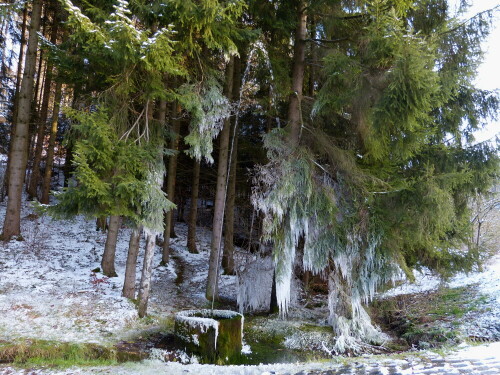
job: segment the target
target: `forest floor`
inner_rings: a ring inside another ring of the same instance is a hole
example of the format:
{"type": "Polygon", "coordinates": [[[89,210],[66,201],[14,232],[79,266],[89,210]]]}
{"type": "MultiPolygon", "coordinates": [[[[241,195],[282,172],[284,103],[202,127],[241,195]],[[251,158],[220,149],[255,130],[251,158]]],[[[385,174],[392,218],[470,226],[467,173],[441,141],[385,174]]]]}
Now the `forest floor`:
{"type": "MultiPolygon", "coordinates": [[[[287,321],[274,315],[246,317],[245,335],[250,351],[259,352],[258,343],[267,339],[268,346],[259,349],[272,357],[254,355],[254,363],[286,362],[281,364],[233,366],[196,365],[196,360],[178,351],[156,345],[165,332],[173,332],[173,313],[182,309],[211,307],[204,296],[211,232],[200,226],[197,233],[199,254],[190,254],[185,246],[187,228],[182,222],[176,225],[177,238],[172,239],[172,260],[167,267],[157,266],[154,271],[151,298],[147,318],[139,319],[133,301],[120,297],[130,230],[122,225],[116,252],[116,270],[119,277],[107,278],[95,270],[99,268],[106,235],[96,230],[95,221],[79,217],[72,220],[56,220],[36,214],[28,202],[23,206],[22,221],[23,237],[0,245],[0,354],[0,374],[145,373],[223,373],[228,374],[307,373],[343,362],[345,357],[331,358],[327,351],[335,338],[325,325],[327,314],[326,297],[320,293],[306,299],[299,299],[287,321]],[[22,359],[31,347],[36,347],[36,354],[45,353],[43,348],[74,344],[71,350],[83,347],[94,352],[114,352],[118,346],[126,351],[135,346],[149,355],[149,359],[142,362],[117,365],[112,361],[86,363],[87,367],[63,368],[79,361],[62,361],[62,368],[50,366],[50,360],[37,362],[22,359]]],[[[471,341],[488,342],[500,341],[500,213],[497,209],[483,227],[483,242],[492,255],[482,270],[467,275],[461,274],[445,282],[427,273],[416,274],[416,284],[403,284],[380,295],[371,307],[374,319],[394,338],[385,345],[384,352],[419,357],[422,351],[435,349],[442,344],[460,345],[462,351],[473,350],[471,341]]],[[[220,293],[226,303],[222,307],[236,309],[237,276],[221,275],[220,293]]],[[[500,345],[482,343],[485,349],[498,350],[500,345]]],[[[6,202],[0,204],[0,218],[4,220],[6,202]]],[[[158,247],[154,264],[160,264],[161,255],[158,247]]],[[[139,276],[142,265],[140,261],[136,268],[139,276]]]]}

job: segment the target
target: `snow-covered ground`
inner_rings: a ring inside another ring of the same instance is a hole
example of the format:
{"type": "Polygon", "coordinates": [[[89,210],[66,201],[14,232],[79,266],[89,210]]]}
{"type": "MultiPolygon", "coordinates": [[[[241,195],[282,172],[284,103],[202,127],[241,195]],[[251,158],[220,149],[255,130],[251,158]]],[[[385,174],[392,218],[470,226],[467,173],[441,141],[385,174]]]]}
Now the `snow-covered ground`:
{"type": "MultiPolygon", "coordinates": [[[[121,227],[116,254],[116,270],[119,277],[105,278],[102,274],[91,271],[99,267],[106,236],[96,230],[95,221],[79,217],[72,220],[57,221],[45,216],[38,217],[27,203],[22,211],[22,225],[23,241],[14,240],[0,244],[0,340],[11,340],[17,338],[41,338],[52,340],[109,344],[129,337],[145,327],[144,320],[138,319],[134,304],[121,296],[130,229],[121,227]]],[[[186,226],[180,224],[176,229],[179,237],[172,241],[174,261],[167,267],[156,267],[153,276],[153,287],[149,311],[157,321],[168,317],[175,311],[181,308],[199,307],[208,304],[203,295],[204,285],[206,281],[209,239],[209,232],[201,227],[198,234],[200,254],[190,254],[185,246],[186,226]],[[189,270],[179,270],[181,264],[189,264],[189,270]]],[[[222,276],[220,283],[221,294],[234,297],[235,276],[222,276]]],[[[159,265],[161,257],[158,246],[154,265],[159,265]]],[[[0,219],[5,215],[5,202],[0,205],[0,219]]],[[[138,277],[143,264],[139,261],[137,267],[138,277]]]]}
{"type": "MultiPolygon", "coordinates": [[[[82,220],[55,222],[47,217],[38,217],[25,206],[22,215],[22,230],[24,241],[13,241],[0,245],[0,339],[9,340],[17,338],[41,338],[52,340],[105,343],[122,336],[132,326],[137,319],[135,307],[130,301],[120,296],[122,277],[102,281],[102,275],[93,275],[92,270],[99,266],[100,258],[105,240],[105,236],[96,230],[93,222],[82,220]]],[[[120,259],[127,240],[122,236],[119,241],[119,257],[120,259]]],[[[5,204],[0,206],[0,217],[4,216],[5,204]]]]}

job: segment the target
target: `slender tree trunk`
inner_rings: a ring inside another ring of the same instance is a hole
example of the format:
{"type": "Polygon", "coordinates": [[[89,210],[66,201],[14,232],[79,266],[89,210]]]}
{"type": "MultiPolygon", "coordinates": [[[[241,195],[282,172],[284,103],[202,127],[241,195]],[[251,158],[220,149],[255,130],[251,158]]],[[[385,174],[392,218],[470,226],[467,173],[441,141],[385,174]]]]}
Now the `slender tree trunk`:
{"type": "MultiPolygon", "coordinates": [[[[37,196],[37,190],[40,178],[40,164],[42,157],[43,146],[47,120],[50,95],[51,91],[53,74],[53,65],[51,61],[47,62],[46,72],[43,89],[43,98],[39,116],[38,127],[36,137],[36,143],[33,162],[32,170],[27,191],[29,200],[37,196]]],[[[56,45],[58,32],[58,19],[54,16],[52,27],[50,42],[56,45]]],[[[62,86],[59,86],[60,91],[62,86]]],[[[56,95],[57,93],[57,87],[56,89],[56,95]]]]}
{"type": "MultiPolygon", "coordinates": [[[[38,60],[38,68],[35,75],[36,77],[35,91],[33,100],[31,105],[32,119],[29,128],[29,136],[28,157],[27,172],[25,178],[26,183],[25,188],[27,192],[29,185],[28,181],[30,180],[31,174],[32,169],[30,164],[33,159],[34,151],[34,147],[36,139],[35,135],[36,129],[36,124],[40,122],[39,109],[39,102],[41,94],[40,89],[40,84],[42,80],[46,73],[44,70],[43,60],[44,50],[40,50],[38,60]]],[[[43,31],[41,35],[46,35],[43,31]]],[[[41,18],[44,20],[44,17],[41,18]]]]}
{"type": "Polygon", "coordinates": [[[17,121],[18,106],[19,98],[19,93],[22,79],[23,71],[23,64],[25,52],[25,48],[27,43],[26,32],[27,24],[28,8],[28,4],[26,3],[23,10],[23,21],[22,25],[19,55],[17,70],[16,81],[15,95],[14,104],[13,123],[15,124],[17,121]]]}
{"type": "Polygon", "coordinates": [[[117,275],[115,269],[115,256],[118,234],[120,226],[121,220],[120,216],[111,215],[109,221],[108,232],[101,264],[103,273],[109,277],[116,277],[117,275]]]}
{"type": "Polygon", "coordinates": [[[234,140],[231,162],[231,168],[228,187],[225,220],[224,243],[224,247],[222,260],[222,264],[225,274],[231,275],[235,275],[234,246],[234,213],[235,207],[236,185],[237,150],[237,135],[234,140]]]}
{"type": "MultiPolygon", "coordinates": [[[[164,238],[161,264],[168,264],[170,255],[170,238],[172,233],[173,219],[173,210],[170,210],[164,214],[165,227],[164,230],[164,238]]],[[[167,198],[174,203],[175,195],[175,189],[177,166],[177,153],[169,157],[167,175],[166,190],[167,198]]],[[[180,120],[180,115],[181,109],[178,102],[174,102],[172,114],[173,119],[172,126],[172,134],[170,142],[170,149],[177,151],[179,147],[179,134],[181,121],[180,120]]]]}
{"type": "MultiPolygon", "coordinates": [[[[26,3],[23,10],[23,20],[22,24],[20,45],[18,62],[17,66],[16,83],[14,98],[13,120],[11,127],[11,139],[15,138],[15,130],[17,122],[17,117],[19,104],[20,88],[23,73],[23,69],[24,53],[27,41],[26,37],[27,19],[28,12],[27,3],[26,3]]],[[[8,195],[9,174],[11,157],[11,153],[12,147],[9,147],[9,154],[1,192],[0,201],[4,202],[3,201],[6,195],[8,195]]]]}
{"type": "Polygon", "coordinates": [[[124,285],[122,291],[122,296],[131,299],[135,299],[136,285],[136,267],[139,250],[140,238],[142,228],[134,228],[131,233],[126,264],[124,285]]]}
{"type": "Polygon", "coordinates": [[[18,116],[16,129],[11,142],[11,147],[12,151],[10,155],[9,187],[8,189],[9,195],[4,223],[2,236],[4,241],[10,240],[11,237],[20,234],[20,221],[22,193],[26,167],[29,139],[29,133],[30,113],[35,69],[36,67],[36,53],[38,45],[38,37],[37,33],[39,29],[42,5],[42,0],[33,0],[32,16],[29,35],[28,48],[25,67],[20,91],[18,116]]]}
{"type": "Polygon", "coordinates": [[[197,215],[198,203],[201,162],[194,159],[191,194],[190,203],[190,209],[188,222],[188,226],[187,243],[188,251],[192,253],[198,253],[196,245],[196,229],[197,215]]]}
{"type": "MultiPolygon", "coordinates": [[[[182,190],[178,189],[177,190],[176,194],[177,204],[176,202],[177,208],[177,222],[183,222],[186,220],[184,220],[186,200],[182,190]]],[[[171,237],[176,238],[175,231],[171,232],[171,237]]],[[[174,225],[172,225],[172,230],[174,229],[174,225]]]]}
{"type": "MultiPolygon", "coordinates": [[[[38,55],[38,67],[35,86],[34,99],[32,109],[35,114],[39,111],[39,107],[41,100],[41,89],[43,86],[43,80],[45,76],[44,72],[44,55],[45,51],[41,48],[38,55]]],[[[42,28],[41,35],[46,36],[46,28],[47,24],[46,19],[46,8],[42,7],[42,18],[41,16],[42,28]]]]}
{"type": "MultiPolygon", "coordinates": [[[[238,119],[234,118],[233,121],[233,125],[231,128],[232,142],[230,151],[230,166],[229,179],[227,191],[227,196],[225,217],[224,246],[222,261],[222,266],[225,274],[231,275],[235,275],[234,246],[234,217],[236,189],[238,142],[238,134],[237,123],[238,119]]],[[[232,98],[240,100],[241,80],[241,61],[239,58],[235,58],[234,67],[234,73],[232,93],[232,98]]]]}
{"type": "MultiPolygon", "coordinates": [[[[40,50],[38,54],[38,65],[35,84],[34,95],[32,109],[34,116],[38,116],[40,105],[39,100],[40,102],[42,96],[41,87],[43,87],[43,81],[45,77],[46,73],[46,67],[44,64],[44,50],[40,50]]],[[[41,34],[44,35],[44,33],[41,34]]]]}
{"type": "Polygon", "coordinates": [[[62,96],[62,82],[57,82],[55,90],[55,94],[51,128],[47,153],[45,171],[42,187],[42,192],[41,203],[45,204],[49,204],[49,194],[51,185],[51,181],[52,173],[54,162],[54,154],[56,137],[57,135],[60,104],[62,96]]]}
{"type": "MultiPolygon", "coordinates": [[[[309,65],[309,73],[308,94],[311,98],[315,96],[316,68],[315,64],[318,59],[318,46],[314,43],[310,43],[311,52],[311,59],[313,62],[313,64],[309,65]]],[[[317,29],[315,17],[311,17],[311,38],[316,38],[316,31],[317,29]]]]}
{"type": "Polygon", "coordinates": [[[68,145],[66,148],[65,158],[63,170],[64,172],[64,187],[68,187],[69,180],[71,176],[71,174],[73,170],[72,165],[73,155],[72,146],[68,145]]]}
{"type": "MultiPolygon", "coordinates": [[[[71,142],[66,143],[66,149],[64,165],[63,169],[64,175],[64,187],[68,187],[68,185],[73,169],[72,163],[73,159],[73,146],[71,142]]],[[[73,95],[71,107],[74,109],[78,109],[79,99],[81,89],[81,85],[76,84],[73,89],[73,95]]]]}
{"type": "MultiPolygon", "coordinates": [[[[289,132],[287,141],[292,152],[299,145],[302,123],[301,102],[303,89],[305,62],[305,42],[307,31],[307,17],[305,0],[300,0],[297,6],[297,24],[295,33],[294,54],[293,59],[292,82],[292,92],[289,97],[289,103],[287,119],[289,132]]],[[[276,288],[273,284],[271,302],[275,299],[276,288]]],[[[275,279],[274,283],[279,281],[275,279]]]]}
{"type": "Polygon", "coordinates": [[[106,216],[102,216],[97,218],[96,219],[96,231],[100,231],[104,233],[105,233],[108,227],[107,218],[106,216]]]}
{"type": "MultiPolygon", "coordinates": [[[[158,110],[156,114],[158,122],[159,122],[163,130],[163,127],[164,129],[166,123],[167,109],[167,101],[164,99],[162,99],[158,101],[158,110]]],[[[167,82],[168,80],[166,76],[164,78],[164,86],[166,90],[167,88],[167,82]]],[[[167,159],[164,155],[164,164],[166,164],[165,160],[167,159]]],[[[166,189],[165,185],[164,188],[166,189]]]]}
{"type": "MultiPolygon", "coordinates": [[[[228,163],[228,152],[230,133],[230,119],[226,118],[221,132],[219,138],[219,152],[218,169],[216,187],[216,194],[214,206],[213,230],[212,233],[208,276],[206,290],[206,299],[211,300],[218,299],[218,270],[221,245],[226,196],[226,190],[228,163]]],[[[232,92],[234,67],[234,57],[232,57],[226,69],[226,79],[224,92],[230,101],[232,92]]]]}
{"type": "Polygon", "coordinates": [[[237,152],[238,138],[236,134],[234,141],[231,162],[231,167],[228,187],[225,220],[224,243],[224,247],[222,260],[222,264],[225,274],[231,275],[235,275],[234,246],[234,213],[235,207],[236,185],[237,152]]]}
{"type": "Polygon", "coordinates": [[[276,272],[274,269],[273,273],[272,288],[271,293],[270,308],[270,312],[271,314],[279,312],[279,308],[277,299],[276,288],[276,272]]]}
{"type": "Polygon", "coordinates": [[[292,83],[291,92],[289,99],[288,116],[287,116],[289,131],[289,136],[288,140],[292,149],[297,146],[300,138],[302,123],[301,102],[303,90],[304,73],[305,65],[305,42],[307,30],[307,18],[305,0],[300,0],[298,6],[298,21],[295,34],[294,53],[292,76],[292,83]]]}
{"type": "Polygon", "coordinates": [[[143,267],[142,272],[138,300],[138,314],[140,318],[144,317],[147,313],[147,306],[150,292],[151,284],[151,279],[152,275],[154,254],[155,246],[155,235],[147,232],[146,235],[146,245],[145,250],[143,267]]]}

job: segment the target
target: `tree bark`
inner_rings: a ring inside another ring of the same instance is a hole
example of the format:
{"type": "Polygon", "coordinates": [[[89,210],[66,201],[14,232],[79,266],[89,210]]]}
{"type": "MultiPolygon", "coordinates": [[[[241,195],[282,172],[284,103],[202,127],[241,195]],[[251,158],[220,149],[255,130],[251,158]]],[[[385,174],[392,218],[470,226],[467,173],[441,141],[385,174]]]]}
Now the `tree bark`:
{"type": "Polygon", "coordinates": [[[107,217],[106,216],[103,216],[96,218],[96,231],[100,231],[104,233],[105,233],[108,227],[107,221],[107,217]]]}
{"type": "MultiPolygon", "coordinates": [[[[316,70],[316,67],[313,63],[309,67],[309,75],[308,92],[308,96],[313,97],[315,96],[316,70]]],[[[314,43],[310,43],[310,52],[312,61],[318,61],[318,46],[314,43]]],[[[310,37],[313,38],[316,36],[316,29],[317,31],[316,21],[315,17],[311,17],[311,23],[310,21],[311,26],[310,28],[311,32],[310,37]]]]}
{"type": "Polygon", "coordinates": [[[147,312],[147,308],[151,285],[151,281],[153,265],[154,254],[155,246],[155,236],[150,233],[146,233],[146,245],[145,250],[143,267],[141,277],[140,287],[138,299],[138,314],[140,318],[146,316],[147,312]]]}
{"type": "Polygon", "coordinates": [[[49,204],[49,194],[51,185],[51,181],[52,173],[54,162],[54,154],[55,144],[57,133],[60,104],[62,96],[62,82],[57,82],[55,90],[55,94],[51,128],[47,153],[45,171],[42,188],[41,204],[49,204]]]}
{"type": "Polygon", "coordinates": [[[188,251],[192,253],[198,253],[196,245],[196,233],[197,211],[198,206],[199,186],[201,161],[194,160],[192,183],[190,203],[190,209],[188,222],[188,226],[187,243],[188,251]]]}
{"type": "MultiPolygon", "coordinates": [[[[164,230],[164,238],[161,264],[165,265],[168,264],[170,255],[170,238],[172,233],[173,219],[173,210],[170,210],[164,214],[165,227],[164,230]]],[[[172,202],[174,202],[175,196],[175,189],[177,166],[177,153],[169,157],[167,175],[166,190],[167,198],[172,202]]],[[[179,134],[181,121],[180,120],[180,114],[181,110],[179,102],[174,102],[172,114],[173,119],[172,124],[172,133],[170,143],[170,149],[177,152],[179,147],[179,134]]]]}
{"type": "MultiPolygon", "coordinates": [[[[44,65],[43,67],[44,58],[43,57],[45,52],[42,48],[38,52],[38,67],[37,71],[35,87],[33,97],[33,104],[31,108],[34,113],[38,112],[40,101],[41,92],[40,91],[42,79],[45,75],[44,72],[44,65]]],[[[45,36],[46,26],[46,19],[44,16],[46,12],[43,6],[43,0],[42,2],[42,12],[41,21],[42,27],[41,35],[45,36]]]]}
{"type": "Polygon", "coordinates": [[[279,308],[277,299],[276,288],[276,271],[273,271],[273,276],[271,293],[270,308],[270,314],[277,313],[279,312],[279,308]]]}
{"type": "Polygon", "coordinates": [[[224,246],[222,261],[222,266],[225,274],[231,275],[235,275],[234,246],[234,211],[235,207],[236,185],[237,150],[238,138],[236,134],[233,143],[233,148],[232,152],[230,172],[227,196],[225,219],[224,246]]]}
{"type": "MultiPolygon", "coordinates": [[[[224,243],[222,262],[222,266],[225,274],[231,275],[235,275],[234,246],[234,217],[236,189],[238,142],[238,134],[237,123],[238,119],[235,117],[233,120],[233,125],[231,128],[232,142],[230,151],[230,163],[229,180],[227,190],[227,194],[225,218],[224,243]]],[[[232,98],[240,100],[241,80],[241,61],[239,58],[235,58],[234,67],[234,73],[232,93],[232,98]]]]}
{"type": "MultiPolygon", "coordinates": [[[[44,58],[45,50],[41,48],[38,52],[38,67],[35,74],[36,80],[31,108],[32,116],[31,122],[29,128],[29,139],[28,154],[27,169],[25,177],[26,182],[25,187],[26,191],[28,190],[31,173],[30,163],[33,159],[34,151],[36,124],[40,122],[40,111],[41,93],[43,86],[43,82],[46,75],[46,64],[44,64],[44,58]]],[[[41,15],[42,31],[39,33],[44,36],[46,35],[46,17],[44,16],[46,13],[46,9],[42,1],[42,17],[41,15]]]]}
{"type": "MultiPolygon", "coordinates": [[[[28,199],[32,199],[37,196],[37,190],[40,178],[40,164],[42,157],[43,146],[47,120],[49,101],[51,92],[53,73],[53,65],[52,61],[47,61],[46,73],[43,88],[43,95],[38,124],[36,139],[36,143],[33,162],[31,175],[27,191],[28,195],[28,199]]],[[[52,27],[50,43],[56,44],[58,32],[58,19],[54,16],[52,27]]],[[[62,90],[60,86],[58,90],[62,90]]],[[[56,89],[56,95],[57,93],[57,87],[56,89]]]]}
{"type": "Polygon", "coordinates": [[[122,291],[122,296],[131,299],[135,299],[136,285],[136,267],[139,249],[140,237],[142,228],[134,228],[131,233],[126,264],[124,285],[122,291]]]}
{"type": "Polygon", "coordinates": [[[24,59],[26,43],[27,43],[26,34],[27,22],[28,10],[28,6],[26,2],[23,11],[23,20],[21,32],[20,49],[17,69],[15,95],[14,102],[13,125],[17,122],[17,118],[19,97],[19,93],[22,80],[23,70],[22,64],[24,59]]]}
{"type": "MultiPolygon", "coordinates": [[[[222,234],[225,206],[228,163],[228,151],[230,132],[230,119],[226,118],[221,132],[219,138],[219,152],[218,169],[216,187],[216,194],[214,206],[213,230],[212,233],[208,276],[206,290],[206,299],[211,300],[218,299],[218,271],[222,234]]],[[[226,79],[224,92],[230,101],[232,92],[234,67],[234,57],[232,57],[226,69],[226,79]]]]}
{"type": "Polygon", "coordinates": [[[111,277],[116,277],[117,275],[115,269],[115,256],[117,240],[119,230],[120,226],[121,220],[120,216],[112,215],[109,220],[109,227],[102,260],[101,264],[103,272],[106,276],[111,277]]]}
{"type": "Polygon", "coordinates": [[[301,104],[303,89],[305,62],[305,42],[307,31],[307,22],[306,5],[304,0],[300,0],[298,6],[298,21],[295,33],[294,54],[292,76],[292,84],[287,117],[289,130],[289,136],[288,140],[292,149],[297,146],[298,146],[301,132],[302,122],[301,104]]]}
{"type": "Polygon", "coordinates": [[[64,173],[64,187],[68,187],[69,181],[70,178],[73,170],[72,164],[73,156],[72,146],[71,145],[67,145],[66,147],[66,151],[64,165],[63,169],[64,173]]]}
{"type": "Polygon", "coordinates": [[[10,159],[9,184],[8,190],[9,194],[2,236],[4,241],[10,240],[14,236],[20,234],[20,220],[22,192],[26,169],[27,158],[29,139],[29,128],[31,109],[31,102],[33,90],[34,75],[36,66],[36,53],[38,45],[38,37],[37,33],[40,25],[41,12],[42,8],[42,0],[34,0],[33,5],[28,44],[28,48],[25,67],[20,91],[19,102],[19,108],[16,129],[12,139],[10,159]]]}
{"type": "MultiPolygon", "coordinates": [[[[23,20],[22,24],[20,46],[16,78],[16,85],[15,89],[14,100],[13,119],[11,127],[11,139],[15,138],[15,130],[17,122],[17,117],[19,104],[20,88],[23,72],[23,67],[24,53],[27,41],[26,37],[27,19],[28,12],[27,3],[26,3],[23,10],[23,20]]],[[[11,154],[12,147],[9,147],[8,158],[4,178],[0,200],[3,202],[6,195],[8,195],[9,173],[10,168],[11,154]]]]}
{"type": "MultiPolygon", "coordinates": [[[[293,59],[292,82],[292,91],[289,97],[289,103],[287,119],[289,132],[287,141],[291,152],[299,146],[302,123],[301,102],[303,89],[305,62],[305,42],[307,31],[307,17],[305,0],[300,0],[297,6],[297,24],[295,33],[294,54],[293,59]]],[[[275,298],[276,289],[274,285],[272,292],[271,301],[275,298]]]]}

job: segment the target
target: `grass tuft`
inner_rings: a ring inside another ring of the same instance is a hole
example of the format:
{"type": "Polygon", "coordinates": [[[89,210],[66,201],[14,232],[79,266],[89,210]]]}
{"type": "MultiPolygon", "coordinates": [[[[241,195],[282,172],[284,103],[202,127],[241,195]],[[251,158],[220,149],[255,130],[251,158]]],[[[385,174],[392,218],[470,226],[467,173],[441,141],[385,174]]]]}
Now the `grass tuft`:
{"type": "Polygon", "coordinates": [[[27,365],[48,366],[60,367],[65,368],[75,366],[99,366],[112,365],[117,363],[117,358],[116,351],[112,348],[103,347],[96,344],[85,343],[81,344],[75,343],[65,343],[42,340],[23,340],[15,342],[6,342],[0,343],[0,362],[7,363],[11,363],[23,366],[27,365]]]}

